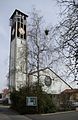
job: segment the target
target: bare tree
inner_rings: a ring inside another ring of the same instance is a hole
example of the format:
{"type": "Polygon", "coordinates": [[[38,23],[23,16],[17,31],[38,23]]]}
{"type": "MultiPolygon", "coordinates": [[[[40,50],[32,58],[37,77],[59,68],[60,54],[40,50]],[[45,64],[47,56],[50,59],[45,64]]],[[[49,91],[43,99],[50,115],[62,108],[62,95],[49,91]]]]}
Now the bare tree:
{"type": "Polygon", "coordinates": [[[60,53],[59,46],[55,39],[55,30],[52,26],[52,25],[46,27],[45,22],[43,18],[39,13],[38,11],[34,10],[33,11],[31,14],[31,17],[29,21],[29,23],[27,29],[27,37],[28,53],[28,59],[27,57],[28,61],[27,59],[28,63],[28,74],[30,74],[34,71],[37,71],[37,76],[36,76],[38,81],[38,85],[40,81],[40,69],[43,69],[47,67],[53,69],[51,70],[58,71],[55,69],[57,69],[59,65],[59,61],[61,64],[60,57],[60,53]]]}
{"type": "Polygon", "coordinates": [[[34,11],[31,15],[31,20],[28,26],[29,31],[28,34],[28,40],[27,38],[28,44],[28,54],[29,52],[28,56],[28,60],[29,66],[28,64],[29,68],[29,73],[32,71],[37,71],[37,75],[38,85],[40,80],[40,75],[39,70],[43,68],[48,67],[52,61],[51,56],[51,49],[52,49],[51,47],[52,37],[51,33],[53,30],[51,26],[48,31],[48,29],[45,29],[45,26],[43,22],[44,22],[43,19],[43,17],[39,15],[39,14],[35,9],[34,11]]]}
{"type": "MultiPolygon", "coordinates": [[[[28,79],[28,80],[25,81],[28,81],[28,85],[29,84],[29,77],[30,79],[29,75],[33,73],[35,71],[37,71],[37,75],[36,76],[38,82],[38,86],[41,78],[40,71],[40,69],[48,68],[46,67],[53,69],[51,70],[58,71],[55,69],[57,69],[61,62],[60,57],[61,57],[61,53],[59,47],[60,47],[58,43],[55,38],[55,30],[52,26],[52,25],[46,27],[45,23],[42,16],[39,13],[39,12],[34,9],[32,13],[31,12],[31,17],[29,18],[29,22],[27,26],[27,36],[26,47],[25,44],[24,44],[22,48],[18,48],[20,49],[20,55],[18,56],[22,57],[22,55],[24,59],[23,60],[25,61],[21,61],[20,65],[21,64],[23,67],[26,61],[26,73],[24,69],[24,72],[22,68],[22,72],[23,72],[27,75],[28,79]],[[25,47],[25,49],[23,48],[25,47]]],[[[20,59],[19,57],[18,60],[20,59]]]]}
{"type": "Polygon", "coordinates": [[[61,10],[62,10],[61,14],[62,18],[60,21],[59,25],[55,28],[58,30],[56,30],[58,34],[56,35],[59,36],[55,38],[57,39],[58,37],[59,41],[59,43],[58,41],[63,57],[64,55],[64,61],[67,66],[69,70],[69,76],[71,73],[74,77],[74,80],[78,80],[78,74],[77,76],[78,72],[78,2],[75,0],[57,0],[57,1],[61,6],[61,10]]]}

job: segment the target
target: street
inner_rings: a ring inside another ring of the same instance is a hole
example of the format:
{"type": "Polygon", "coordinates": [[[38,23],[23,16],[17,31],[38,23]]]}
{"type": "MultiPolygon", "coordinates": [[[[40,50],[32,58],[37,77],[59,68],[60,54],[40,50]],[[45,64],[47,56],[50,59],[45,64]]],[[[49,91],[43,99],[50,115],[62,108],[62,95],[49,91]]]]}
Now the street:
{"type": "Polygon", "coordinates": [[[30,119],[29,119],[25,116],[24,115],[20,115],[14,111],[9,108],[9,106],[6,106],[0,105],[0,120],[32,120],[30,119]]]}
{"type": "Polygon", "coordinates": [[[27,115],[27,117],[31,118],[33,120],[78,120],[78,112],[72,111],[73,112],[69,112],[57,113],[48,114],[40,115],[27,115]]]}
{"type": "Polygon", "coordinates": [[[57,113],[44,114],[38,115],[20,115],[14,111],[12,110],[7,106],[0,105],[0,120],[78,120],[78,112],[74,111],[65,112],[57,113]]]}

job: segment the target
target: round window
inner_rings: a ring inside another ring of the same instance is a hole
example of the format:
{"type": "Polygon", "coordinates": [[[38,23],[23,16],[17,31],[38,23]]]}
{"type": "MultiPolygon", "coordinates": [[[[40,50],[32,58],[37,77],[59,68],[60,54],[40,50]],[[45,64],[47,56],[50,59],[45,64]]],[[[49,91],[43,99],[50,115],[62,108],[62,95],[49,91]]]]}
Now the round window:
{"type": "Polygon", "coordinates": [[[44,80],[45,84],[45,85],[49,87],[51,85],[52,81],[52,79],[48,76],[46,76],[44,80]]]}

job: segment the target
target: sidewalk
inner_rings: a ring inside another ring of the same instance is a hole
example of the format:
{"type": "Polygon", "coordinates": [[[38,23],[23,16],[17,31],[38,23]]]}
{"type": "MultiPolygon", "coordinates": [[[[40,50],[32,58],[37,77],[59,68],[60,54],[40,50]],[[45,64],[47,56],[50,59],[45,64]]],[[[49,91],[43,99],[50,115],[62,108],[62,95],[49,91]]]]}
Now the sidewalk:
{"type": "Polygon", "coordinates": [[[52,113],[40,114],[43,116],[54,115],[58,114],[71,113],[75,112],[75,110],[71,110],[73,111],[68,111],[58,112],[52,113]]]}

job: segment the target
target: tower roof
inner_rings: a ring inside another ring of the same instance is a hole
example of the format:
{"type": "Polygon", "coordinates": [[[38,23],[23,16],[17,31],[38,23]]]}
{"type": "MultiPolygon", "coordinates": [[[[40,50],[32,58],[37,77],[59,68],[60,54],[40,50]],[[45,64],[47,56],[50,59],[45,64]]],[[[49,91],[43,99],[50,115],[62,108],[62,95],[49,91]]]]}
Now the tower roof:
{"type": "Polygon", "coordinates": [[[10,19],[14,19],[13,18],[16,13],[17,12],[22,14],[20,15],[25,15],[23,16],[27,17],[29,16],[20,11],[16,9],[15,10],[10,18],[10,19]]]}

